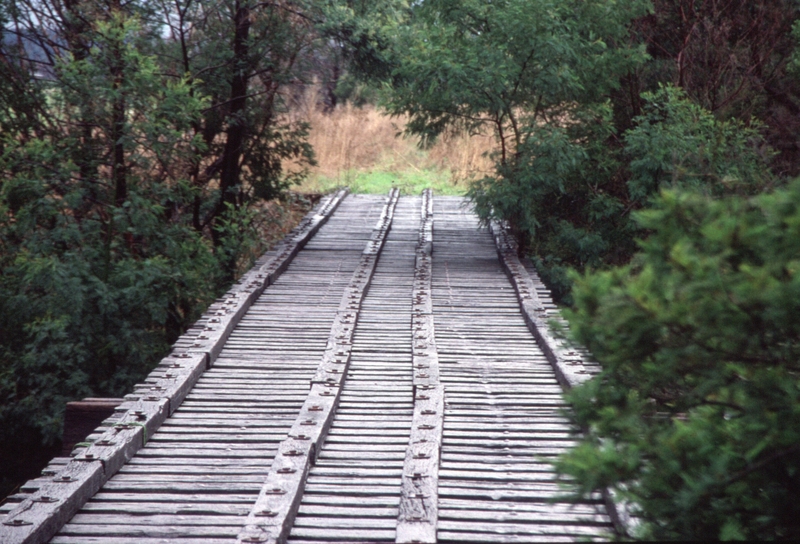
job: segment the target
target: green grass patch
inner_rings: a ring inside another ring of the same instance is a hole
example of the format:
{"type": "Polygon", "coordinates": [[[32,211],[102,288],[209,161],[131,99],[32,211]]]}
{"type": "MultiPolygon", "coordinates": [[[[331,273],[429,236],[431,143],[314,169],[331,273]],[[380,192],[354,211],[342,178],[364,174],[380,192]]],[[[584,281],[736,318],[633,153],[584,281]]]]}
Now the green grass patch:
{"type": "Polygon", "coordinates": [[[353,193],[370,194],[382,194],[387,193],[393,188],[398,188],[403,195],[417,195],[427,188],[432,188],[435,194],[444,195],[465,195],[467,188],[467,184],[456,184],[451,181],[450,173],[446,171],[424,169],[425,170],[385,171],[381,170],[353,171],[345,172],[337,178],[331,178],[319,176],[312,176],[299,185],[296,190],[303,192],[317,192],[326,193],[342,187],[348,186],[353,193]]]}

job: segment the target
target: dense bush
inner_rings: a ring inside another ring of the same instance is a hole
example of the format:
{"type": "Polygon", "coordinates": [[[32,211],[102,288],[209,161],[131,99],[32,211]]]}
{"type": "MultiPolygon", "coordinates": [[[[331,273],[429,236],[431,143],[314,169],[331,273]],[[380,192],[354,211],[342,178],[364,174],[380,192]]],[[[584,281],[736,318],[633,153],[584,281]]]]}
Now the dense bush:
{"type": "Polygon", "coordinates": [[[265,246],[252,222],[257,204],[281,194],[312,159],[304,124],[281,121],[281,87],[308,68],[306,51],[320,40],[308,15],[320,13],[316,2],[302,5],[304,12],[273,4],[181,1],[173,3],[35,0],[0,0],[0,325],[0,497],[39,469],[35,466],[58,448],[65,402],[87,396],[121,396],[150,369],[197,316],[265,246]],[[294,163],[293,174],[283,168],[286,161],[294,163]]]}
{"type": "Polygon", "coordinates": [[[789,188],[754,197],[713,198],[693,192],[665,191],[649,210],[636,213],[636,221],[651,233],[629,266],[578,276],[573,293],[576,309],[569,314],[577,339],[588,347],[603,365],[602,375],[569,393],[578,421],[587,431],[581,446],[561,459],[560,470],[576,478],[585,491],[609,486],[638,505],[644,523],[639,535],[651,539],[690,539],[695,540],[800,538],[800,506],[795,499],[800,491],[800,239],[800,182],[794,182],[789,188]]]}
{"type": "Polygon", "coordinates": [[[644,93],[643,113],[634,119],[634,127],[622,135],[618,146],[608,146],[609,138],[615,138],[611,110],[605,106],[584,109],[574,122],[566,125],[537,125],[529,127],[513,161],[498,165],[498,177],[482,179],[471,191],[481,216],[509,220],[526,244],[543,277],[561,300],[569,301],[570,282],[566,271],[571,267],[580,269],[625,264],[635,252],[635,239],[645,234],[640,225],[631,220],[631,211],[643,208],[660,189],[671,187],[691,187],[709,194],[754,193],[773,183],[768,164],[770,153],[758,131],[734,120],[722,121],[688,99],[680,89],[666,85],[654,93],[644,93]]]}

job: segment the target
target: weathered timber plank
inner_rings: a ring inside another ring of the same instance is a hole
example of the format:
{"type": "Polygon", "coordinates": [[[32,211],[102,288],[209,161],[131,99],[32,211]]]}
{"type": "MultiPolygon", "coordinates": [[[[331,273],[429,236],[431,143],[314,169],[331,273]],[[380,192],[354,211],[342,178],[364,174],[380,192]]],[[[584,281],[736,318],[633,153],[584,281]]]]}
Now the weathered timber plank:
{"type": "Polygon", "coordinates": [[[281,444],[264,485],[238,537],[236,542],[285,542],[294,521],[305,487],[308,472],[330,428],[350,361],[354,333],[362,300],[369,288],[376,265],[392,223],[393,214],[399,197],[399,190],[393,189],[390,194],[355,271],[343,295],[331,329],[322,361],[311,383],[311,392],[290,432],[290,438],[281,444]]]}
{"type": "MultiPolygon", "coordinates": [[[[546,290],[535,271],[528,271],[518,257],[516,240],[503,226],[493,221],[490,225],[501,262],[512,283],[527,325],[541,347],[554,370],[563,388],[568,389],[584,383],[600,370],[596,362],[590,360],[587,351],[581,346],[575,346],[563,338],[558,338],[550,329],[549,320],[558,320],[563,326],[568,328],[568,324],[561,318],[557,309],[553,307],[549,296],[543,300],[539,295],[546,290]]],[[[616,505],[612,492],[604,490],[604,498],[616,531],[621,535],[627,535],[630,523],[627,504],[616,505]]]]}
{"type": "Polygon", "coordinates": [[[552,312],[546,309],[540,299],[529,272],[521,263],[517,254],[517,245],[515,240],[499,223],[493,222],[491,226],[499,257],[517,295],[524,318],[529,327],[553,368],[562,386],[568,389],[580,384],[591,377],[584,366],[582,356],[563,339],[556,337],[550,329],[548,321],[554,317],[552,312]]]}
{"type": "MultiPolygon", "coordinates": [[[[598,503],[589,501],[576,506],[589,510],[581,515],[563,513],[571,504],[550,502],[569,492],[560,487],[554,470],[543,461],[569,449],[574,442],[574,430],[559,411],[567,407],[550,364],[529,331],[514,290],[500,262],[493,238],[485,231],[479,231],[476,219],[455,200],[444,197],[437,205],[437,243],[433,281],[433,304],[441,379],[447,390],[439,488],[439,542],[452,541],[454,534],[468,542],[537,541],[536,533],[520,538],[513,533],[515,525],[564,525],[558,529],[582,535],[564,539],[589,538],[605,534],[607,517],[597,516],[598,503]],[[523,509],[533,505],[537,507],[526,513],[523,509]]],[[[541,540],[562,538],[557,533],[541,540]]]]}
{"type": "Polygon", "coordinates": [[[88,467],[94,467],[84,483],[64,485],[58,489],[60,495],[56,501],[44,502],[52,491],[48,485],[40,486],[35,493],[6,514],[0,527],[0,541],[7,544],[45,542],[53,536],[113,474],[141,448],[163,422],[184,400],[201,375],[219,354],[226,338],[260,292],[280,275],[297,253],[327,220],[345,196],[345,191],[323,200],[279,246],[278,250],[259,266],[245,274],[220,302],[213,305],[193,328],[201,329],[188,348],[182,348],[177,344],[172,356],[165,358],[144,383],[137,386],[133,395],[126,396],[126,401],[116,409],[119,414],[115,427],[98,429],[96,433],[100,435],[90,447],[77,451],[77,455],[56,476],[63,479],[73,473],[87,475],[88,467]],[[19,514],[33,510],[38,514],[30,520],[33,525],[19,525],[25,521],[19,514]]]}
{"type": "Polygon", "coordinates": [[[412,370],[414,390],[414,413],[412,419],[412,426],[405,457],[395,541],[399,543],[435,543],[438,517],[438,484],[444,410],[444,389],[439,382],[439,365],[432,311],[431,280],[432,274],[433,230],[433,201],[431,189],[426,189],[423,193],[421,212],[421,223],[417,245],[412,296],[412,370]]]}

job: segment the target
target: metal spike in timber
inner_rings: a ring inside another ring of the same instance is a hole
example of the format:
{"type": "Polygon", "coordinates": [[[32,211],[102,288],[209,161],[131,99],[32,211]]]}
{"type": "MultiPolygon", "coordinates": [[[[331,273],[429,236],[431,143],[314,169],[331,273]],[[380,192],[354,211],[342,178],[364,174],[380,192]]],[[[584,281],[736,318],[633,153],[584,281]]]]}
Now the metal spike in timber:
{"type": "Polygon", "coordinates": [[[388,542],[513,542],[605,540],[621,527],[614,503],[599,495],[583,502],[568,501],[549,461],[575,444],[577,430],[565,419],[562,392],[600,371],[584,351],[555,338],[547,323],[559,315],[539,277],[517,257],[515,241],[500,224],[484,230],[461,197],[403,196],[394,189],[387,197],[338,193],[325,197],[287,238],[264,256],[176,342],[171,353],[69,457],[53,459],[40,477],[28,482],[0,508],[0,544],[156,544],[388,542]]]}

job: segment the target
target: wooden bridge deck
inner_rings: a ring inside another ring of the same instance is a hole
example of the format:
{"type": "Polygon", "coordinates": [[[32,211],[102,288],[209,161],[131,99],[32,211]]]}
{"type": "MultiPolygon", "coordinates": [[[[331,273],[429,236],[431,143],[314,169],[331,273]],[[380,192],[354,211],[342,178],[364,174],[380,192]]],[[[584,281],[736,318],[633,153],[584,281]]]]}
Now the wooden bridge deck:
{"type": "Polygon", "coordinates": [[[503,232],[481,229],[461,197],[340,195],[328,197],[287,242],[266,255],[229,295],[218,301],[118,411],[91,436],[92,446],[77,448],[72,459],[58,459],[5,508],[0,542],[109,543],[113,544],[268,542],[520,542],[604,539],[614,530],[602,499],[574,504],[557,498],[564,493],[547,461],[574,444],[574,431],[563,414],[562,389],[597,371],[583,356],[536,327],[555,315],[544,288],[518,262],[503,232]]]}

